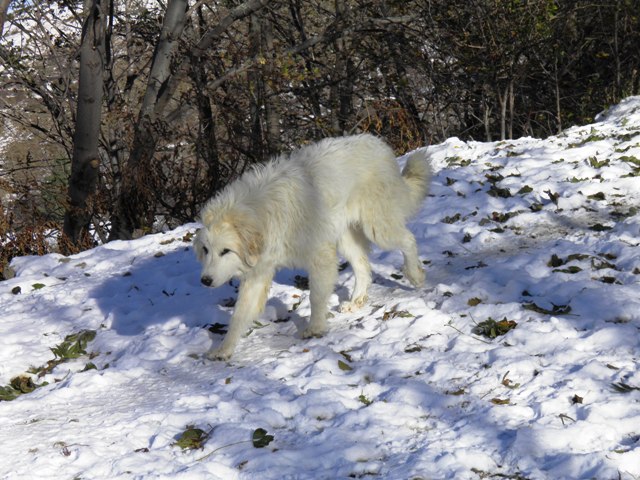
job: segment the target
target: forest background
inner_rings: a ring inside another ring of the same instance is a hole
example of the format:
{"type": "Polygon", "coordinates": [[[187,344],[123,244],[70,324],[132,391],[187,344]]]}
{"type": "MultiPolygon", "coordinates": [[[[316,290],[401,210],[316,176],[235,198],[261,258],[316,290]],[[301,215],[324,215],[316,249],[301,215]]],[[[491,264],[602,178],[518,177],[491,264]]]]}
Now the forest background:
{"type": "Polygon", "coordinates": [[[368,132],[384,137],[399,153],[454,137],[483,141],[532,136],[545,138],[573,125],[589,123],[605,107],[640,91],[640,6],[637,0],[563,1],[539,0],[113,0],[58,1],[0,0],[0,280],[9,275],[6,265],[14,256],[59,251],[69,254],[114,239],[129,239],[192,221],[204,201],[252,165],[300,145],[328,136],[368,132]]]}

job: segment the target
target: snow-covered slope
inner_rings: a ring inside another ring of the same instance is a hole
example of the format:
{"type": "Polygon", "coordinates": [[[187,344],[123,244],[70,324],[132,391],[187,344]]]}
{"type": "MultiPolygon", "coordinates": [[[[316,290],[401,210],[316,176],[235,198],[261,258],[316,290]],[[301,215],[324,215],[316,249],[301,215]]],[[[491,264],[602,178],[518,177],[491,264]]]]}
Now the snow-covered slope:
{"type": "Polygon", "coordinates": [[[229,363],[205,361],[201,356],[214,341],[226,324],[236,292],[232,285],[212,291],[199,286],[199,268],[190,247],[195,224],[130,242],[114,242],[71,257],[53,255],[15,259],[16,278],[0,283],[0,388],[32,367],[34,384],[49,383],[0,406],[0,479],[41,478],[337,479],[350,478],[423,479],[509,478],[516,479],[640,478],[640,177],[640,98],[629,98],[588,126],[571,129],[547,140],[525,139],[493,143],[464,142],[454,139],[429,148],[436,171],[431,194],[412,226],[428,271],[426,287],[416,292],[401,276],[401,254],[372,252],[375,279],[370,304],[357,314],[341,314],[335,308],[353,283],[350,267],[343,270],[334,298],[330,333],[322,339],[303,340],[296,334],[309,312],[308,291],[304,289],[304,272],[283,271],[276,277],[266,312],[229,363]],[[60,353],[66,336],[88,330],[97,332],[78,359],[50,363],[60,353]],[[198,437],[194,449],[183,449],[175,443],[187,429],[198,437]],[[253,445],[252,435],[261,428],[274,439],[253,445]]]}

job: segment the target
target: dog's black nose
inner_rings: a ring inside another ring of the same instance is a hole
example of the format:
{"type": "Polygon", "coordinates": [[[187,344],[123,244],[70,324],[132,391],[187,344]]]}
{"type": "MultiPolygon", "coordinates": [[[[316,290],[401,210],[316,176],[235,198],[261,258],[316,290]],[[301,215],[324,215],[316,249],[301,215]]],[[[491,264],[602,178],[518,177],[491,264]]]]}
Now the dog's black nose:
{"type": "Polygon", "coordinates": [[[205,276],[201,277],[201,283],[206,286],[211,286],[212,284],[212,278],[208,276],[205,276]]]}

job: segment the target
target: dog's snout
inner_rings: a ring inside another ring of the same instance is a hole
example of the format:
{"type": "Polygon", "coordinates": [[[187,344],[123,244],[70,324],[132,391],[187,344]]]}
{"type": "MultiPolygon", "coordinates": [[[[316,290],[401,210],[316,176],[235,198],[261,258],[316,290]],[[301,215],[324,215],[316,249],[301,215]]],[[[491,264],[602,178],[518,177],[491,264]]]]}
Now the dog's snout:
{"type": "Polygon", "coordinates": [[[205,276],[201,277],[201,283],[206,286],[211,286],[213,282],[212,278],[208,276],[205,276]]]}

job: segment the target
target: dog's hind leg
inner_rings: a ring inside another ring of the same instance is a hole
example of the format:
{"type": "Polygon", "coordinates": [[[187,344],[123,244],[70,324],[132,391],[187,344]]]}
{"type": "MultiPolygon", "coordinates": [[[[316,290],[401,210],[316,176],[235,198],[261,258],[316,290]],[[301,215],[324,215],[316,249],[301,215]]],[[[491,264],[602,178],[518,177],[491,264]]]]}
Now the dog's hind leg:
{"type": "Polygon", "coordinates": [[[260,314],[264,309],[271,284],[273,276],[272,272],[265,274],[254,274],[242,280],[239,288],[239,292],[234,311],[230,320],[228,332],[219,348],[209,350],[206,355],[210,360],[226,360],[230,358],[240,338],[247,330],[258,318],[260,314]]]}
{"type": "Polygon", "coordinates": [[[420,287],[424,284],[425,276],[425,272],[419,259],[416,241],[414,235],[407,229],[405,225],[394,220],[393,218],[387,217],[385,222],[377,222],[375,225],[367,224],[364,229],[365,235],[382,249],[386,250],[401,249],[404,259],[404,266],[403,271],[408,280],[416,287],[420,287]]]}
{"type": "Polygon", "coordinates": [[[407,229],[404,227],[400,233],[400,248],[404,257],[404,266],[403,271],[405,275],[415,288],[423,285],[425,280],[425,272],[419,259],[416,241],[414,235],[407,229]]]}
{"type": "Polygon", "coordinates": [[[355,284],[349,301],[343,302],[340,306],[340,312],[352,312],[361,308],[367,300],[367,291],[371,283],[371,268],[368,260],[369,242],[362,231],[361,227],[351,226],[345,233],[340,240],[338,245],[338,249],[351,266],[355,277],[355,284]]]}
{"type": "Polygon", "coordinates": [[[327,330],[328,302],[330,297],[333,292],[337,278],[337,254],[335,245],[329,244],[325,244],[316,251],[308,266],[310,293],[310,302],[311,312],[309,325],[302,333],[303,338],[315,337],[323,335],[327,330]]]}

